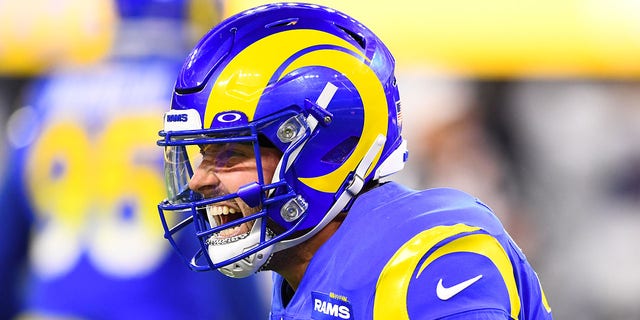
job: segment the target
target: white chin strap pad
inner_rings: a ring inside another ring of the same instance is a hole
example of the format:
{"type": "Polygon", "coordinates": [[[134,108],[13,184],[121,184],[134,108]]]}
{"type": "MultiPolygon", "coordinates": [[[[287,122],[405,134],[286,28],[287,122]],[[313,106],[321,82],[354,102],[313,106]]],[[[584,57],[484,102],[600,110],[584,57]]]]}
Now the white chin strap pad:
{"type": "MultiPolygon", "coordinates": [[[[215,263],[219,263],[237,256],[255,247],[260,243],[261,223],[261,219],[257,219],[254,224],[252,229],[247,237],[230,243],[219,245],[209,245],[208,252],[210,259],[215,263]]],[[[272,245],[247,257],[218,269],[219,271],[227,276],[235,278],[242,278],[247,277],[257,272],[264,264],[268,260],[272,253],[272,245]]],[[[268,240],[269,238],[266,234],[264,239],[268,240]]]]}

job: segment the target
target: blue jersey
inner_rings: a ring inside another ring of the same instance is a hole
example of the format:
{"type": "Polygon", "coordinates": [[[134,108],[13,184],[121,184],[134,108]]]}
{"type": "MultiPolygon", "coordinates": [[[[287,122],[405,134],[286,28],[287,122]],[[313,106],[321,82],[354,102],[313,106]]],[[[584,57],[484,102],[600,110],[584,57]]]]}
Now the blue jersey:
{"type": "Polygon", "coordinates": [[[488,207],[465,193],[452,189],[432,189],[424,191],[412,191],[392,182],[376,188],[358,197],[340,228],[314,255],[297,290],[292,297],[285,298],[288,286],[280,275],[274,276],[274,291],[271,319],[524,319],[552,319],[551,311],[535,273],[523,254],[488,207]],[[290,299],[285,306],[283,299],[290,299]]]}
{"type": "MultiPolygon", "coordinates": [[[[3,258],[0,274],[10,274],[11,259],[17,259],[22,255],[17,251],[26,250],[28,272],[18,291],[25,295],[19,297],[21,313],[38,316],[83,319],[254,319],[257,314],[266,315],[268,311],[261,299],[259,285],[254,278],[238,280],[228,278],[217,272],[195,274],[170,248],[163,235],[157,210],[157,200],[165,195],[162,179],[163,152],[156,146],[157,129],[162,123],[161,115],[168,107],[173,85],[182,60],[159,58],[138,58],[111,61],[101,65],[58,72],[36,81],[25,102],[27,106],[17,112],[10,167],[2,193],[2,231],[0,235],[0,252],[3,258]]],[[[19,261],[14,261],[14,270],[22,267],[19,261]]]]}

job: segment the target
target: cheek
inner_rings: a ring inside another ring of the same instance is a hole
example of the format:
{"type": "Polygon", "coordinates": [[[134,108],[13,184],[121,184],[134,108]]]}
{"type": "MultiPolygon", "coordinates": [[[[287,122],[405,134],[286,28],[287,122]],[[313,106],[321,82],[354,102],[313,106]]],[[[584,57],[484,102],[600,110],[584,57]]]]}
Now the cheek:
{"type": "Polygon", "coordinates": [[[266,155],[268,156],[263,156],[262,161],[262,165],[265,182],[265,183],[269,183],[271,182],[275,172],[275,170],[280,159],[280,156],[276,154],[270,153],[266,155]]]}
{"type": "Polygon", "coordinates": [[[234,172],[226,174],[222,177],[220,177],[224,186],[229,192],[233,192],[237,191],[240,187],[244,186],[250,183],[258,181],[257,171],[253,170],[254,171],[246,171],[234,172]]]}

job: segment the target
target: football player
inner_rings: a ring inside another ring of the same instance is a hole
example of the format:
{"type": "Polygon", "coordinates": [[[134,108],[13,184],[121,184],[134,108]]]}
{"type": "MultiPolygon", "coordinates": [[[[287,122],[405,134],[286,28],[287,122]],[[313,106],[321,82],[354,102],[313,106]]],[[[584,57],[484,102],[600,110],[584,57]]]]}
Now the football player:
{"type": "Polygon", "coordinates": [[[281,3],[257,7],[230,17],[206,34],[191,52],[177,78],[170,111],[165,114],[159,145],[164,148],[165,176],[168,198],[159,204],[165,235],[193,270],[218,270],[231,277],[242,278],[262,270],[275,270],[271,319],[551,319],[551,311],[534,270],[488,206],[466,193],[452,189],[413,190],[384,178],[402,169],[408,156],[406,141],[401,137],[402,113],[392,54],[374,33],[348,15],[326,7],[311,4],[281,3]],[[189,253],[174,237],[189,231],[200,242],[200,248],[189,253]],[[183,217],[176,225],[170,221],[183,217]]]}

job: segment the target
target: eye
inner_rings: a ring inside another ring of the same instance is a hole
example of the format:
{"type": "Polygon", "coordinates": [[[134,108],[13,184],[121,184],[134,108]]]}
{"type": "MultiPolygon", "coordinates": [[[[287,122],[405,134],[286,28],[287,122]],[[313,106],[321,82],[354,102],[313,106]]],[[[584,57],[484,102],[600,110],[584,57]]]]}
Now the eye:
{"type": "Polygon", "coordinates": [[[253,148],[249,145],[239,144],[222,144],[202,146],[200,152],[203,158],[203,161],[220,169],[227,168],[232,168],[253,158],[253,148]]]}
{"type": "Polygon", "coordinates": [[[217,153],[215,157],[215,163],[216,167],[224,168],[228,168],[232,167],[241,163],[248,158],[247,154],[241,150],[232,147],[228,149],[226,148],[217,153]]]}

